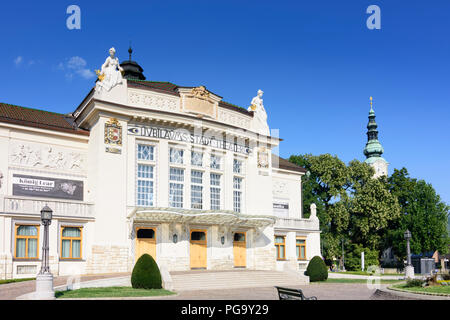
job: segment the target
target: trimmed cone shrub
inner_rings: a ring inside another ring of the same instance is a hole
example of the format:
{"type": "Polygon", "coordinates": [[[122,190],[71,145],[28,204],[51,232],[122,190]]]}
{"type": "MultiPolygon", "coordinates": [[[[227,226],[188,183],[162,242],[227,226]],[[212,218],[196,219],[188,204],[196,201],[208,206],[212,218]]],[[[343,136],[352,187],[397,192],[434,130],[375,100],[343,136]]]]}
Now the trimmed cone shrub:
{"type": "Polygon", "coordinates": [[[162,289],[162,283],[160,271],[157,264],[153,258],[148,254],[143,254],[137,261],[133,269],[131,278],[132,288],[155,289],[162,289]]]}
{"type": "Polygon", "coordinates": [[[310,261],[308,265],[306,270],[305,275],[308,275],[310,279],[310,282],[321,281],[325,281],[328,277],[328,273],[327,268],[323,260],[320,256],[314,256],[310,261]]]}

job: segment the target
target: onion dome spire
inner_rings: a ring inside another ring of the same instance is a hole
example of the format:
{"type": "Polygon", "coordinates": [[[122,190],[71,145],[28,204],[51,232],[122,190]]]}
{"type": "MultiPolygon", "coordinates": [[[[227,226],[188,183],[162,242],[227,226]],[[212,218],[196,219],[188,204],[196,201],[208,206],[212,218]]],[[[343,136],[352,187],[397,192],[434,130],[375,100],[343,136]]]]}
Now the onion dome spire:
{"type": "Polygon", "coordinates": [[[372,100],[374,99],[370,96],[370,104],[369,121],[367,127],[368,130],[367,133],[368,140],[364,149],[364,154],[367,158],[365,162],[372,162],[377,159],[371,159],[374,158],[381,158],[381,155],[385,152],[381,144],[378,139],[378,135],[377,124],[375,120],[375,112],[373,109],[372,100]]]}
{"type": "Polygon", "coordinates": [[[129,56],[129,60],[125,61],[124,61],[120,64],[124,71],[123,73],[123,77],[129,80],[145,80],[146,78],[143,73],[143,69],[142,68],[137,62],[133,61],[132,60],[132,55],[133,51],[130,44],[130,46],[128,50],[129,56]]]}

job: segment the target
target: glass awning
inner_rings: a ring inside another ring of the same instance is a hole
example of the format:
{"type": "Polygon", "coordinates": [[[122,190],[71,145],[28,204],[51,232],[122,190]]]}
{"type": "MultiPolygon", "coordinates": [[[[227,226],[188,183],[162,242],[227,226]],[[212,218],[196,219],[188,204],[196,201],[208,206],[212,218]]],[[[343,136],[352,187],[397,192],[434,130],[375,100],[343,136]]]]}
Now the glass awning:
{"type": "Polygon", "coordinates": [[[196,224],[215,225],[223,225],[235,227],[261,228],[272,225],[276,222],[276,217],[263,215],[245,215],[227,210],[194,210],[171,208],[150,208],[136,207],[128,217],[136,223],[154,222],[167,223],[196,224]]]}

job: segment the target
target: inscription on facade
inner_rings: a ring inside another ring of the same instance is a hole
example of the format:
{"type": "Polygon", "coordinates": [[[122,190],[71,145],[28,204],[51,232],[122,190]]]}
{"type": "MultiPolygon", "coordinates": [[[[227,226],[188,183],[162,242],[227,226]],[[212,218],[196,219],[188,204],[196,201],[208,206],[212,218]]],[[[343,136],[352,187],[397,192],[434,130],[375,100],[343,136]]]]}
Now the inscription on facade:
{"type": "Polygon", "coordinates": [[[217,137],[211,137],[202,135],[198,135],[188,132],[185,130],[173,129],[150,126],[128,126],[128,134],[162,139],[166,139],[174,141],[185,142],[193,144],[208,146],[232,151],[245,154],[251,153],[251,148],[248,146],[236,143],[230,143],[229,141],[217,139],[217,137]]]}

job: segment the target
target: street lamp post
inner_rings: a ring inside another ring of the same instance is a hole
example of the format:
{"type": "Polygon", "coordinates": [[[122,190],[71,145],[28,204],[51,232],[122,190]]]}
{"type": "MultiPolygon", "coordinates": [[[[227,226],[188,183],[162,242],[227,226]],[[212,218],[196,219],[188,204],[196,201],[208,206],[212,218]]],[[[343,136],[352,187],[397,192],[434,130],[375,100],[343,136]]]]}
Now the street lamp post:
{"type": "Polygon", "coordinates": [[[406,239],[407,243],[407,264],[405,270],[405,277],[408,278],[414,278],[414,268],[411,263],[410,241],[411,237],[411,232],[408,230],[406,230],[404,234],[404,238],[406,239]]]}
{"type": "Polygon", "coordinates": [[[46,205],[41,211],[41,222],[44,227],[44,231],[42,253],[42,262],[40,271],[36,277],[36,284],[35,299],[55,299],[53,285],[53,276],[50,271],[49,262],[49,225],[51,224],[52,216],[53,211],[46,205]]]}

